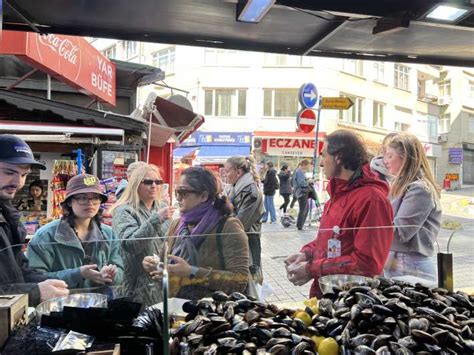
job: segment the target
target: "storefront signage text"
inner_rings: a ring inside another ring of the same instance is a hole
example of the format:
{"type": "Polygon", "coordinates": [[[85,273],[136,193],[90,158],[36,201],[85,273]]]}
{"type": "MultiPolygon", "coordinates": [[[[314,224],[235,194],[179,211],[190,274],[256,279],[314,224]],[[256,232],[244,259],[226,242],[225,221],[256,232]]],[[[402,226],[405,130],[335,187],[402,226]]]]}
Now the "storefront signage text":
{"type": "MultiPolygon", "coordinates": [[[[315,141],[312,139],[302,139],[280,138],[270,138],[268,139],[262,139],[262,152],[269,155],[290,156],[312,156],[315,148],[315,141]]],[[[319,142],[318,147],[318,151],[321,152],[323,144],[323,142],[319,142]]]]}
{"type": "Polygon", "coordinates": [[[463,149],[461,148],[449,148],[448,153],[448,162],[454,164],[462,164],[463,162],[463,149]]]}
{"type": "Polygon", "coordinates": [[[183,142],[182,146],[201,145],[240,145],[251,146],[251,138],[252,134],[245,132],[194,132],[193,135],[184,142],[183,142]]]}
{"type": "Polygon", "coordinates": [[[20,57],[35,67],[45,71],[59,80],[68,84],[82,92],[99,100],[115,106],[116,100],[116,65],[103,55],[82,37],[66,36],[53,34],[41,35],[34,33],[11,31],[3,31],[3,38],[0,44],[0,54],[10,54],[20,57]]]}

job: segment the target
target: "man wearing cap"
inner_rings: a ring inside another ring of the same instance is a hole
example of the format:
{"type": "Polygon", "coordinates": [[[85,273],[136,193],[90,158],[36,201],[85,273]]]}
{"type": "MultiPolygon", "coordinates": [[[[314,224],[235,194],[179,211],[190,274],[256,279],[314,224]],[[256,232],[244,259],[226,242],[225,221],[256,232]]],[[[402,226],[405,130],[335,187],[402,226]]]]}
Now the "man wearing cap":
{"type": "Polygon", "coordinates": [[[24,141],[14,135],[4,134],[0,136],[0,294],[29,294],[29,304],[33,306],[43,301],[55,297],[65,296],[69,293],[65,281],[49,279],[45,276],[28,268],[28,262],[21,249],[25,241],[26,232],[20,220],[21,214],[10,204],[15,195],[24,185],[27,176],[30,172],[31,167],[37,167],[44,170],[45,166],[34,159],[31,149],[24,141]]]}

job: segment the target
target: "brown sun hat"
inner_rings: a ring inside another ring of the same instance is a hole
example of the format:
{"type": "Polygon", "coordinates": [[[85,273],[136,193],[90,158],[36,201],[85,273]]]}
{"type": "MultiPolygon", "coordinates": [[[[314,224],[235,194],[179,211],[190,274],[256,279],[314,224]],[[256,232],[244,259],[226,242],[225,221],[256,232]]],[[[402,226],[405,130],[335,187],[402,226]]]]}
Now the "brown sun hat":
{"type": "Polygon", "coordinates": [[[107,195],[102,192],[99,179],[96,176],[88,174],[84,174],[82,175],[77,175],[70,179],[67,184],[66,189],[66,193],[65,200],[67,200],[71,197],[78,194],[91,193],[95,193],[101,196],[102,203],[106,202],[108,198],[107,195]]]}

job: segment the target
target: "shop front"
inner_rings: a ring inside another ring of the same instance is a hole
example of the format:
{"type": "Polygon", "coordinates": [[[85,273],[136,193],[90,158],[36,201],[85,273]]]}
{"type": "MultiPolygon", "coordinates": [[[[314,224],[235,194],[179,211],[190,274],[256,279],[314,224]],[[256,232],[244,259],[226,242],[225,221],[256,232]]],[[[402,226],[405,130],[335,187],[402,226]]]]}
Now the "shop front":
{"type": "MultiPolygon", "coordinates": [[[[292,171],[296,169],[300,161],[304,159],[313,160],[315,145],[315,133],[291,132],[281,132],[259,131],[255,131],[253,145],[255,158],[260,164],[264,162],[271,161],[275,164],[275,167],[279,169],[283,163],[286,163],[292,171]]],[[[320,131],[318,138],[318,154],[322,151],[323,141],[326,134],[320,131]]]]}
{"type": "Polygon", "coordinates": [[[223,165],[228,158],[232,156],[248,156],[251,152],[252,133],[248,132],[195,132],[186,140],[182,143],[180,147],[175,149],[174,154],[174,170],[179,176],[179,172],[190,166],[203,166],[221,175],[223,165]]]}

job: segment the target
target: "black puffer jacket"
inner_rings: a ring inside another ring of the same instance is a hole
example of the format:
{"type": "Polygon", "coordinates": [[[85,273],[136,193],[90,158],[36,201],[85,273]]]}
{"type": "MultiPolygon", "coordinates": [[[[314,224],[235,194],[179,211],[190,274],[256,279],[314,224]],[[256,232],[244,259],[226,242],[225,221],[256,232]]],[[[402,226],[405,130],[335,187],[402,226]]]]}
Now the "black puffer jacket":
{"type": "Polygon", "coordinates": [[[280,184],[279,189],[280,187],[280,194],[282,195],[286,194],[291,195],[292,193],[292,188],[290,178],[292,173],[288,170],[284,171],[285,170],[281,170],[278,175],[279,180],[280,184]]]}
{"type": "Polygon", "coordinates": [[[272,168],[267,171],[267,172],[263,181],[263,189],[264,195],[271,195],[269,196],[275,195],[276,190],[280,187],[279,186],[278,180],[276,176],[276,170],[272,168]]]}
{"type": "Polygon", "coordinates": [[[47,277],[28,268],[28,262],[25,256],[21,250],[21,245],[24,245],[26,232],[23,226],[19,220],[20,214],[11,204],[9,201],[0,201],[0,295],[24,294],[27,293],[29,297],[29,302],[30,306],[36,306],[40,301],[40,295],[37,283],[45,280],[47,277]]]}

